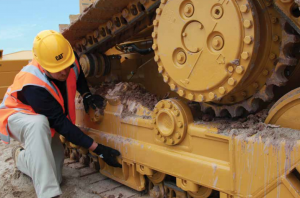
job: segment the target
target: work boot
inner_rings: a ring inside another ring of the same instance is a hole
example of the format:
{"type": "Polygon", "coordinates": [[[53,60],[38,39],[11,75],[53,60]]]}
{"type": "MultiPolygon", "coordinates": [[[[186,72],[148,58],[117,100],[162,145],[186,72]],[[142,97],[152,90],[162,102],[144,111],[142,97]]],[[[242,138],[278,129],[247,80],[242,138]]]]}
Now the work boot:
{"type": "Polygon", "coordinates": [[[17,166],[17,161],[19,153],[23,150],[25,149],[21,146],[17,146],[13,148],[12,151],[12,157],[14,161],[14,165],[16,169],[17,166]]]}

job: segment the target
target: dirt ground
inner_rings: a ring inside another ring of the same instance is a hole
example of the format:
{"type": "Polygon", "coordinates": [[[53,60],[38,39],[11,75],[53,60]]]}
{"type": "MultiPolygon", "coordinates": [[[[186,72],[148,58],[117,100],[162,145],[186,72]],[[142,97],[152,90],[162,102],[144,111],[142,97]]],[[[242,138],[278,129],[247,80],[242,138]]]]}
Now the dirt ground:
{"type": "MultiPolygon", "coordinates": [[[[131,189],[100,174],[100,173],[93,170],[69,159],[66,158],[63,171],[63,181],[61,186],[63,194],[59,197],[68,198],[96,198],[100,197],[117,198],[127,198],[150,197],[147,195],[143,195],[139,192],[131,189]]],[[[20,143],[12,140],[10,145],[6,145],[0,141],[0,198],[35,198],[36,196],[32,182],[30,178],[22,173],[14,170],[13,160],[11,154],[11,149],[20,143]]]]}

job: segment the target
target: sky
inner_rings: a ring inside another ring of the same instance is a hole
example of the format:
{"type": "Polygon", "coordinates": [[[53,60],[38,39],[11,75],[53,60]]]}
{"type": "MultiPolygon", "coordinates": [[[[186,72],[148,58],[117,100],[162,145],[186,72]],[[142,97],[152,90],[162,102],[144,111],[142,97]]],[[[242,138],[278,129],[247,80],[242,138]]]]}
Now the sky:
{"type": "Polygon", "coordinates": [[[69,17],[70,14],[79,14],[79,0],[0,0],[0,49],[4,49],[4,54],[7,54],[19,51],[26,50],[31,50],[34,38],[40,31],[50,29],[54,30],[59,31],[59,24],[70,24],[69,17]]]}

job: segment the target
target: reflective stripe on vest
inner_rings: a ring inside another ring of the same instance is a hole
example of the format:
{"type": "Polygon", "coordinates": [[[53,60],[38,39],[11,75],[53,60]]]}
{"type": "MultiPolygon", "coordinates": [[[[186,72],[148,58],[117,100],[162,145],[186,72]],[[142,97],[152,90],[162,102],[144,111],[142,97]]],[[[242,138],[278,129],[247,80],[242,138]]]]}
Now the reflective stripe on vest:
{"type": "MultiPolygon", "coordinates": [[[[61,105],[63,112],[65,112],[64,101],[62,96],[59,90],[54,83],[50,82],[47,77],[43,70],[34,59],[30,64],[24,67],[16,76],[12,85],[8,89],[0,106],[0,137],[3,142],[7,144],[10,142],[9,132],[8,127],[8,119],[10,115],[20,112],[28,114],[36,114],[32,108],[28,105],[24,104],[18,100],[17,95],[18,91],[22,90],[24,86],[30,85],[42,87],[46,89],[61,105]]],[[[74,64],[73,70],[70,70],[70,73],[66,82],[67,88],[68,105],[69,113],[69,118],[73,124],[75,124],[76,116],[75,111],[75,107],[76,83],[80,73],[80,68],[77,59],[74,64]]],[[[51,129],[52,138],[55,132],[54,129],[51,129]]]]}
{"type": "MultiPolygon", "coordinates": [[[[50,82],[45,74],[46,73],[41,73],[41,72],[38,67],[31,65],[27,65],[29,66],[25,66],[21,71],[30,73],[42,80],[44,82],[48,84],[56,93],[57,94],[58,94],[57,90],[55,88],[51,82],[50,82]]],[[[25,84],[24,86],[26,86],[25,84]]]]}
{"type": "MultiPolygon", "coordinates": [[[[5,135],[1,133],[0,134],[0,138],[3,142],[7,144],[8,143],[10,142],[10,136],[9,135],[5,135]]],[[[8,130],[7,129],[7,131],[8,131],[8,130]]]]}
{"type": "Polygon", "coordinates": [[[80,70],[79,65],[77,61],[77,59],[74,64],[76,65],[73,67],[73,71],[74,70],[76,77],[76,82],[78,79],[80,70]]]}

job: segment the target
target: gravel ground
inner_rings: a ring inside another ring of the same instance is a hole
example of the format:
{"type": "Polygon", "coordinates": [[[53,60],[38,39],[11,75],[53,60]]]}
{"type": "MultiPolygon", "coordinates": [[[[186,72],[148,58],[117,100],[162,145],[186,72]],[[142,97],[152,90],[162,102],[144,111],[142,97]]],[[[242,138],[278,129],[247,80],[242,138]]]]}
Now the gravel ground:
{"type": "MultiPolygon", "coordinates": [[[[100,197],[105,198],[105,197],[112,198],[127,198],[150,197],[146,195],[142,196],[142,194],[108,178],[93,170],[69,159],[66,159],[63,171],[63,181],[61,186],[63,194],[59,197],[68,198],[96,198],[100,197]]],[[[14,170],[14,163],[11,154],[11,149],[20,143],[15,141],[11,141],[10,145],[6,145],[0,141],[0,190],[0,198],[14,198],[18,197],[23,198],[35,198],[36,196],[32,182],[30,178],[17,170],[14,170]]]]}

